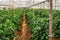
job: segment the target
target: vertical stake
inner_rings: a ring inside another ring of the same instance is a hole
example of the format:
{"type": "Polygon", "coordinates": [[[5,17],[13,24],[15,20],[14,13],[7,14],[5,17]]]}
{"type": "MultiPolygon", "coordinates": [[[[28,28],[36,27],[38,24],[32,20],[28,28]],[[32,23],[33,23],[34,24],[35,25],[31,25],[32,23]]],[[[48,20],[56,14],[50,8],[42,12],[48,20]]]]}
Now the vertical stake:
{"type": "Polygon", "coordinates": [[[53,3],[52,5],[53,1],[54,0],[49,0],[50,4],[50,9],[49,20],[49,40],[53,40],[52,37],[53,37],[52,32],[52,20],[53,22],[52,17],[52,9],[53,3]]]}

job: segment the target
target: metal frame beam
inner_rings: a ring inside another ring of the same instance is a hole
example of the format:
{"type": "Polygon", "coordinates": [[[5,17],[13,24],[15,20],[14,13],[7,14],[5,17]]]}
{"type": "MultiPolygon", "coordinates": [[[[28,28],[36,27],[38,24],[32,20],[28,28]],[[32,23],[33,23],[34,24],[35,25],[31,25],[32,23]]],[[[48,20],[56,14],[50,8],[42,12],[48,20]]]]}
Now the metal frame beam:
{"type": "Polygon", "coordinates": [[[29,7],[35,6],[43,3],[48,2],[47,0],[45,1],[44,1],[31,5],[29,7]]]}

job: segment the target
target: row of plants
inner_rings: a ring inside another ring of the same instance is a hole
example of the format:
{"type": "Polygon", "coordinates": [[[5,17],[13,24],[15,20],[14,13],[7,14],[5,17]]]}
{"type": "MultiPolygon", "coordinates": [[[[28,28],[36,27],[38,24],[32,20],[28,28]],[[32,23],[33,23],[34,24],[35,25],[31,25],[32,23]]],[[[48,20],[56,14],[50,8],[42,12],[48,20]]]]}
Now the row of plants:
{"type": "MultiPolygon", "coordinates": [[[[15,32],[16,30],[20,30],[21,28],[20,29],[22,20],[22,15],[25,13],[27,17],[28,24],[31,30],[32,35],[31,40],[48,40],[48,35],[49,21],[49,9],[27,9],[29,8],[24,9],[18,8],[20,9],[7,9],[9,10],[6,9],[0,10],[0,40],[13,40],[14,37],[17,36],[15,32]]],[[[60,35],[60,10],[53,10],[53,36],[59,37],[60,35]]]]}

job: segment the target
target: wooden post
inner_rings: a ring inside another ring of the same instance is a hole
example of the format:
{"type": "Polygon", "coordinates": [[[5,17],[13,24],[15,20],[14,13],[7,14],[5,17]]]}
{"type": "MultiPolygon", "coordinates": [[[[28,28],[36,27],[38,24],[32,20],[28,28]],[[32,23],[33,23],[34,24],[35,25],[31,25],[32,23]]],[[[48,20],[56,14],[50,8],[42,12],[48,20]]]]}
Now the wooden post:
{"type": "Polygon", "coordinates": [[[53,3],[52,5],[53,1],[54,0],[49,0],[50,4],[50,9],[49,20],[49,40],[53,40],[52,37],[53,37],[52,32],[52,9],[53,3]]]}

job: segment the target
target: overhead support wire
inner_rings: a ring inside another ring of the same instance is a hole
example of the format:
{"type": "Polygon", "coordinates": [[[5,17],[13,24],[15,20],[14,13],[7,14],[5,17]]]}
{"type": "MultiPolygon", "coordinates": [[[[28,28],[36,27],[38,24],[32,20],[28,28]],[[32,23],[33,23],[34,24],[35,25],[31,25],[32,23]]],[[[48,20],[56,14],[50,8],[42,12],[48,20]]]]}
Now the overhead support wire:
{"type": "Polygon", "coordinates": [[[34,6],[47,2],[47,0],[41,2],[28,6],[30,7],[34,6]]]}
{"type": "Polygon", "coordinates": [[[0,6],[13,6],[11,5],[6,5],[0,4],[0,6]]]}

